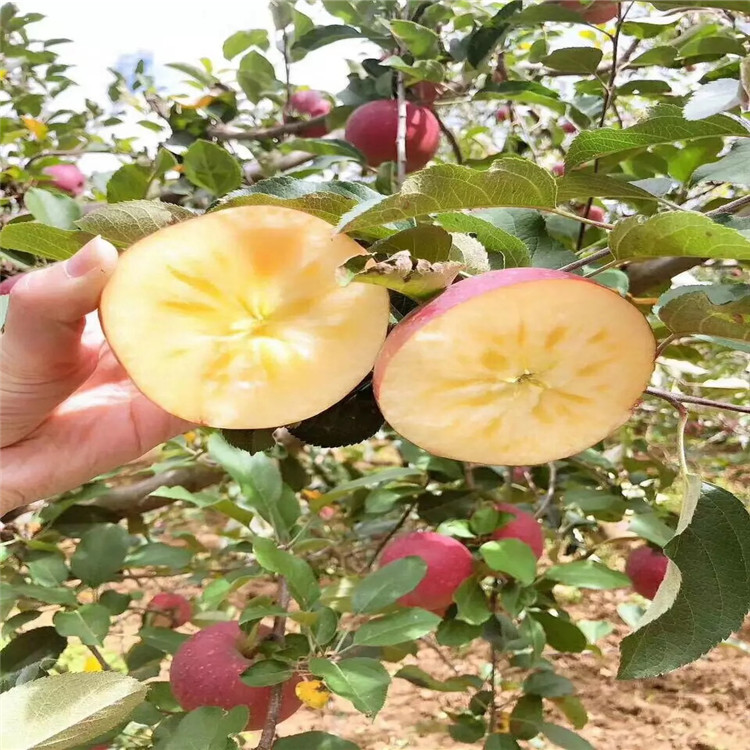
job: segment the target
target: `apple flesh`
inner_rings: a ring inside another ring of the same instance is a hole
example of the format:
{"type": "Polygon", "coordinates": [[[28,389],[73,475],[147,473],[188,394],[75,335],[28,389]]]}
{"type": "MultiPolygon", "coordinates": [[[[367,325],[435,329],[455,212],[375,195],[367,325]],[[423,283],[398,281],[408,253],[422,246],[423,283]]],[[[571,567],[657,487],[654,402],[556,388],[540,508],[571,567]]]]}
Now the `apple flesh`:
{"type": "Polygon", "coordinates": [[[43,173],[52,178],[52,185],[57,188],[74,196],[80,195],[85,190],[85,176],[75,164],[58,164],[44,168],[43,173]]]}
{"type": "MultiPolygon", "coordinates": [[[[330,101],[323,96],[320,92],[312,90],[304,90],[293,93],[289,100],[288,116],[284,117],[286,122],[290,121],[293,117],[306,116],[310,118],[316,118],[328,114],[332,108],[330,101]]],[[[324,137],[329,131],[325,122],[308,126],[297,132],[298,136],[313,138],[324,137]]]]}
{"type": "MultiPolygon", "coordinates": [[[[360,150],[365,156],[369,165],[375,167],[385,162],[397,160],[398,103],[394,100],[379,100],[369,102],[357,108],[346,122],[345,139],[360,150]]],[[[406,102],[406,171],[411,172],[422,168],[433,158],[439,146],[440,132],[438,121],[430,109],[411,102],[406,102]]]]}
{"type": "Polygon", "coordinates": [[[495,506],[499,512],[512,514],[516,518],[494,531],[491,536],[492,540],[517,539],[527,544],[531,549],[537,559],[541,558],[544,548],[544,538],[542,528],[533,515],[520,509],[509,503],[501,503],[495,506]]]}
{"type": "Polygon", "coordinates": [[[244,206],[216,211],[163,229],[144,238],[125,251],[100,300],[100,318],[111,349],[140,390],[163,410],[193,423],[229,429],[271,428],[311,418],[341,400],[369,373],[386,333],[389,317],[389,295],[384,288],[366,284],[339,285],[335,271],[344,261],[365,251],[347,235],[336,235],[328,222],[296,210],[270,206],[244,206]]]}
{"type": "MultiPolygon", "coordinates": [[[[202,706],[218,706],[227,710],[243,705],[249,708],[251,714],[245,731],[254,731],[263,728],[274,687],[251,687],[241,682],[240,675],[253,663],[255,654],[251,648],[248,653],[243,653],[243,641],[245,637],[237,622],[222,622],[210,626],[198,632],[182,644],[173,658],[170,670],[170,683],[174,695],[183,710],[190,711],[202,706]]],[[[302,704],[295,694],[295,686],[301,679],[295,676],[283,685],[279,722],[284,721],[296,712],[302,704]]],[[[262,625],[259,629],[259,638],[267,637],[272,630],[262,625]]]]}
{"type": "Polygon", "coordinates": [[[635,591],[646,598],[653,599],[666,573],[669,559],[660,551],[648,546],[643,546],[633,550],[627,559],[625,572],[631,580],[635,591]]]}
{"type": "Polygon", "coordinates": [[[592,24],[602,24],[607,22],[616,18],[618,14],[618,8],[619,2],[612,0],[593,0],[593,2],[585,2],[582,0],[555,0],[556,4],[564,8],[578,13],[588,22],[592,24]]]}
{"type": "Polygon", "coordinates": [[[154,624],[158,626],[157,619],[166,623],[166,627],[174,628],[179,627],[189,621],[192,615],[192,608],[190,602],[184,597],[178,594],[167,592],[162,592],[155,595],[148,604],[147,611],[155,613],[154,624]]]}
{"type": "Polygon", "coordinates": [[[386,420],[403,437],[437,456],[489,465],[532,465],[572,456],[605,438],[628,419],[631,408],[647,386],[654,364],[655,340],[646,318],[619,294],[590,280],[557,270],[534,268],[516,268],[484,273],[456,283],[438,297],[405,318],[390,334],[375,365],[374,392],[386,420]]]}
{"type": "Polygon", "coordinates": [[[473,558],[468,549],[457,540],[434,532],[425,531],[407,534],[396,538],[385,547],[380,562],[381,567],[404,557],[415,556],[424,560],[427,565],[427,574],[413,590],[401,597],[398,601],[401,605],[409,607],[420,607],[441,614],[452,603],[454,594],[463,581],[473,574],[473,558]]]}

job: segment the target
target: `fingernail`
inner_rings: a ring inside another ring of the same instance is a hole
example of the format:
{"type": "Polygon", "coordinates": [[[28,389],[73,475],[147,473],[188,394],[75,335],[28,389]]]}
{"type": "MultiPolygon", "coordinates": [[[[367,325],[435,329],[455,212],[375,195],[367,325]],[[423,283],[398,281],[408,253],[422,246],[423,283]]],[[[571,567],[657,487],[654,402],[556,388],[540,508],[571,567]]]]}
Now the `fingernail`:
{"type": "Polygon", "coordinates": [[[67,275],[72,278],[78,278],[84,276],[88,273],[101,265],[101,257],[99,253],[99,244],[102,240],[101,236],[97,236],[84,245],[79,251],[64,263],[64,269],[67,275]]]}
{"type": "Polygon", "coordinates": [[[17,275],[7,278],[0,283],[0,296],[6,295],[10,294],[11,289],[23,278],[24,274],[17,274],[17,275]]]}

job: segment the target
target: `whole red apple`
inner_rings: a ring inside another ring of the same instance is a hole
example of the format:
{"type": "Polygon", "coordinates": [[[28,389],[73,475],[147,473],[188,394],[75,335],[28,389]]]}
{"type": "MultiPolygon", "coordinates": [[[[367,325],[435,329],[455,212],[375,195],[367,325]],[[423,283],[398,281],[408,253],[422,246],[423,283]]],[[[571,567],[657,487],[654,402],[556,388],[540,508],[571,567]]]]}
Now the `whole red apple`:
{"type": "MultiPolygon", "coordinates": [[[[356,108],[346,124],[345,139],[364,153],[369,165],[375,167],[387,161],[396,161],[397,155],[398,103],[394,100],[375,100],[356,108]]],[[[440,138],[440,128],[434,114],[426,107],[407,102],[406,109],[406,171],[410,172],[423,168],[437,152],[440,138]]]]}
{"type": "Polygon", "coordinates": [[[421,81],[412,87],[411,86],[411,91],[418,102],[425,105],[432,105],[439,97],[440,89],[439,85],[429,81],[421,81]]]}
{"type": "Polygon", "coordinates": [[[544,538],[542,528],[533,515],[520,509],[510,503],[501,503],[495,506],[496,510],[514,515],[515,519],[495,530],[492,535],[493,540],[509,539],[514,538],[526,543],[531,549],[537,559],[542,555],[544,548],[544,538]]]}
{"type": "Polygon", "coordinates": [[[414,590],[401,597],[398,601],[404,606],[419,607],[442,614],[451,603],[456,589],[473,573],[473,558],[468,549],[456,539],[433,532],[424,531],[407,534],[396,538],[385,547],[380,562],[381,567],[404,557],[414,556],[422,558],[427,565],[427,573],[414,590]]]}
{"type": "MultiPolygon", "coordinates": [[[[214,624],[200,631],[183,643],[173,658],[170,671],[170,682],[173,693],[181,706],[187,711],[203,706],[218,706],[227,710],[243,704],[251,710],[246,730],[255,731],[263,727],[269,707],[273,687],[251,687],[243,683],[239,676],[254,662],[255,648],[243,649],[243,641],[246,637],[236,621],[214,624]]],[[[301,704],[295,693],[295,686],[301,679],[295,676],[283,685],[282,702],[279,717],[280,722],[286,720],[298,710],[301,704]]],[[[271,633],[271,629],[261,625],[258,638],[265,638],[271,633]]]]}
{"type": "Polygon", "coordinates": [[[669,559],[661,551],[648,546],[643,546],[633,550],[627,559],[625,571],[632,582],[635,591],[646,598],[653,599],[666,573],[669,559]]]}
{"type": "Polygon", "coordinates": [[[563,131],[567,134],[571,134],[576,133],[578,129],[572,122],[568,121],[563,121],[560,126],[563,131]]]}
{"type": "Polygon", "coordinates": [[[568,10],[578,12],[588,22],[592,24],[603,24],[617,17],[619,1],[613,0],[593,0],[593,2],[588,3],[581,0],[553,0],[556,4],[568,10]]]}
{"type": "Polygon", "coordinates": [[[85,177],[78,167],[73,164],[57,164],[44,168],[43,172],[53,178],[52,185],[61,190],[69,193],[75,196],[79,195],[84,191],[85,185],[85,177]]]}
{"type": "MultiPolygon", "coordinates": [[[[321,92],[313,90],[303,90],[293,93],[290,98],[288,112],[284,119],[286,123],[294,117],[307,115],[311,118],[316,118],[328,114],[332,108],[331,102],[323,96],[321,92]]],[[[326,123],[324,122],[301,129],[297,134],[303,137],[317,138],[325,135],[329,132],[326,123]]]]}
{"type": "Polygon", "coordinates": [[[496,110],[495,117],[497,122],[500,123],[506,122],[510,117],[510,111],[509,106],[503,105],[496,110]]]}
{"type": "Polygon", "coordinates": [[[147,611],[155,613],[168,619],[168,627],[178,627],[184,624],[190,620],[192,613],[192,608],[190,602],[184,597],[178,594],[167,592],[161,592],[154,596],[147,607],[147,611]]]}
{"type": "Polygon", "coordinates": [[[598,222],[605,222],[606,214],[604,209],[596,205],[592,205],[586,214],[586,206],[582,207],[578,212],[580,216],[598,222]]]}

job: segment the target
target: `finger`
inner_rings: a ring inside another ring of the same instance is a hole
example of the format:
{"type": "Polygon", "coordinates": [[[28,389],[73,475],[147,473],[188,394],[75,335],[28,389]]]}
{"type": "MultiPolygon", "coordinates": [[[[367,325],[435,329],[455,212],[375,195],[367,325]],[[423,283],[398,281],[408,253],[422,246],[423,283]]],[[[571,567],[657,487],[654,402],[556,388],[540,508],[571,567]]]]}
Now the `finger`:
{"type": "Polygon", "coordinates": [[[4,331],[0,337],[0,411],[3,415],[0,445],[5,446],[20,440],[43,421],[57,405],[80,386],[92,372],[98,355],[96,351],[82,346],[81,337],[86,315],[96,309],[101,293],[117,262],[117,251],[111,244],[98,237],[89,242],[75,255],[66,261],[24,275],[12,285],[4,331]]]}

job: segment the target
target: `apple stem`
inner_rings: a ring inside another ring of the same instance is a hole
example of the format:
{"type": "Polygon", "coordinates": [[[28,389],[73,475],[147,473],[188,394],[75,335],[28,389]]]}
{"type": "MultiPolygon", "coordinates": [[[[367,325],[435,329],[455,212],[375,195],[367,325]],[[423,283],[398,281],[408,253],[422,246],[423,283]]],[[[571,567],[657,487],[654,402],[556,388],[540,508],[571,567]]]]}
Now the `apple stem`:
{"type": "Polygon", "coordinates": [[[97,661],[101,667],[103,671],[111,671],[112,668],[95,645],[88,645],[87,647],[91,653],[97,661]]]}

